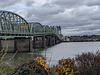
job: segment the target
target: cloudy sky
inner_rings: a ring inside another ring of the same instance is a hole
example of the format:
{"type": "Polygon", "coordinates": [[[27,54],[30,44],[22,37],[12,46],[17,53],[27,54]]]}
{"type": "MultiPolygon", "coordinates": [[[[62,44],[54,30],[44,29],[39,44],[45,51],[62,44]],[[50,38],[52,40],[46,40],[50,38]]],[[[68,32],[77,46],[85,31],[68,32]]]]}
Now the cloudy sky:
{"type": "Polygon", "coordinates": [[[60,25],[62,28],[62,34],[65,35],[69,36],[70,35],[91,35],[95,34],[100,35],[100,0],[0,0],[0,9],[3,10],[11,11],[16,13],[20,15],[24,18],[29,22],[39,22],[43,25],[55,26],[60,25]]]}

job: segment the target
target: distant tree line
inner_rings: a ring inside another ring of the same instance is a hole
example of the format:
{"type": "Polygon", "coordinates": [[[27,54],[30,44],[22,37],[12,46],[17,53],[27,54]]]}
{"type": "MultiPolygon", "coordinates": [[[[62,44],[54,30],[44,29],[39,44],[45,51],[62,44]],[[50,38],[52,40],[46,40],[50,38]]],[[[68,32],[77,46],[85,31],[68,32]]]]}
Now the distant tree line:
{"type": "Polygon", "coordinates": [[[100,35],[84,35],[82,36],[69,36],[70,40],[70,41],[75,42],[83,42],[96,41],[100,41],[100,35]]]}

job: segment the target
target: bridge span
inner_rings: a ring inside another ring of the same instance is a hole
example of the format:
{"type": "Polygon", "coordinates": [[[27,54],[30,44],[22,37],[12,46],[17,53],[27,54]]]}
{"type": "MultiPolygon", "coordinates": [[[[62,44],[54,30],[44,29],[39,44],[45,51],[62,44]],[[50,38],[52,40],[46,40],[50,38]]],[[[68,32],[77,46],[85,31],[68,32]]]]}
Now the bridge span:
{"type": "Polygon", "coordinates": [[[31,51],[33,49],[38,48],[42,48],[40,47],[44,48],[45,47],[54,45],[61,42],[62,41],[62,37],[60,36],[61,32],[61,27],[59,26],[54,26],[42,25],[38,22],[31,22],[31,23],[26,21],[24,18],[17,14],[9,11],[0,11],[0,50],[4,48],[8,45],[8,52],[14,52],[18,50],[19,51],[31,51]],[[5,39],[6,37],[6,41],[5,39]]]}

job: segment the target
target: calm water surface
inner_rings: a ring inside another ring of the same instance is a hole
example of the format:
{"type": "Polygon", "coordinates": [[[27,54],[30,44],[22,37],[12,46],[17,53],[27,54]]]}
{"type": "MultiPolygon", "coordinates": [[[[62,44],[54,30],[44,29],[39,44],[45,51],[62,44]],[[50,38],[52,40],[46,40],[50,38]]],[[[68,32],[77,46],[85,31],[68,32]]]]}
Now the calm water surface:
{"type": "MultiPolygon", "coordinates": [[[[37,50],[37,49],[30,53],[29,52],[21,53],[17,53],[17,54],[11,62],[14,64],[16,63],[21,63],[21,61],[23,61],[27,59],[33,59],[34,57],[41,56],[45,58],[47,62],[47,64],[52,66],[53,65],[57,64],[57,63],[60,59],[65,58],[71,57],[72,58],[76,56],[74,55],[81,54],[83,52],[90,52],[88,51],[93,52],[94,52],[98,50],[100,50],[100,42],[63,42],[65,43],[61,43],[51,47],[43,49],[37,50]],[[20,59],[20,62],[19,61],[20,59]]],[[[8,53],[5,58],[5,60],[6,60],[13,56],[13,53],[8,53]]]]}

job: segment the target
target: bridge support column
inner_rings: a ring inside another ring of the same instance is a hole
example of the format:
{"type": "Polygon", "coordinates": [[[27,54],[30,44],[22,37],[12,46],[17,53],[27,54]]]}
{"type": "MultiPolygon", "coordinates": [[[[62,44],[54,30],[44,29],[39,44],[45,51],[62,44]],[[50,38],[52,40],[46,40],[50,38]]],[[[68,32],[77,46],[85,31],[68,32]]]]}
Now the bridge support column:
{"type": "Polygon", "coordinates": [[[33,37],[33,49],[36,49],[36,37],[33,37]]]}
{"type": "Polygon", "coordinates": [[[7,48],[7,52],[14,52],[14,39],[12,38],[8,38],[4,39],[6,38],[1,38],[0,41],[1,42],[0,45],[1,49],[0,50],[3,49],[4,52],[7,48]]]}
{"type": "Polygon", "coordinates": [[[31,51],[30,46],[30,38],[24,38],[26,37],[20,38],[22,37],[18,38],[20,37],[15,37],[14,40],[14,52],[18,51],[17,50],[21,52],[24,51],[24,52],[29,51],[31,51]]]}
{"type": "Polygon", "coordinates": [[[17,38],[14,38],[14,52],[18,51],[17,50],[17,41],[15,39],[17,38]]]}
{"type": "Polygon", "coordinates": [[[52,46],[52,37],[51,36],[47,37],[49,38],[48,41],[48,45],[51,46],[52,46]]]}
{"type": "Polygon", "coordinates": [[[32,51],[33,47],[33,40],[34,39],[30,38],[30,51],[32,51]]]}
{"type": "Polygon", "coordinates": [[[55,36],[53,36],[53,45],[55,45],[55,36]]]}
{"type": "Polygon", "coordinates": [[[45,36],[42,36],[42,48],[45,48],[46,47],[45,36]]]}
{"type": "Polygon", "coordinates": [[[32,39],[33,38],[29,38],[29,51],[32,51],[32,46],[33,48],[32,44],[33,46],[32,39]]]}
{"type": "Polygon", "coordinates": [[[49,36],[45,36],[45,42],[46,46],[49,46],[49,36]]]}

